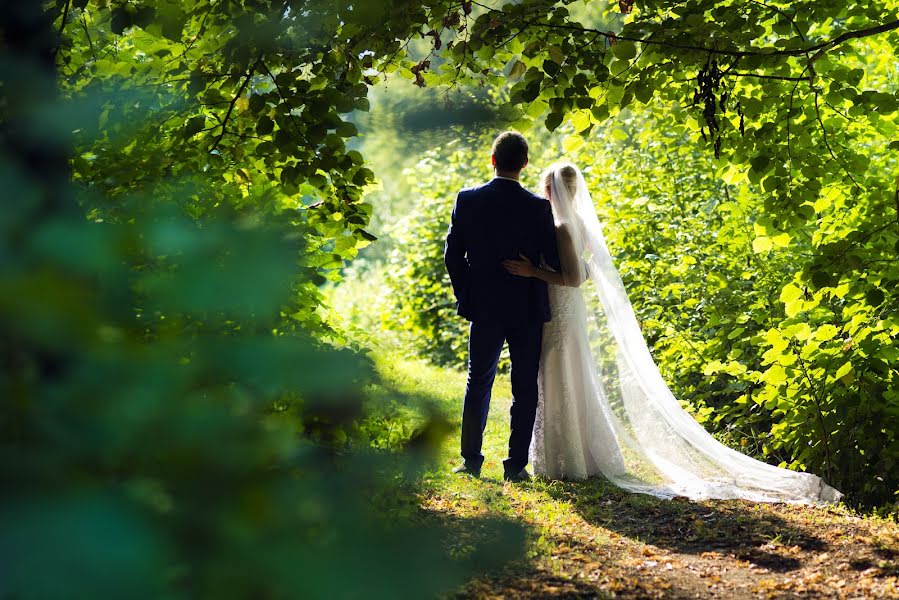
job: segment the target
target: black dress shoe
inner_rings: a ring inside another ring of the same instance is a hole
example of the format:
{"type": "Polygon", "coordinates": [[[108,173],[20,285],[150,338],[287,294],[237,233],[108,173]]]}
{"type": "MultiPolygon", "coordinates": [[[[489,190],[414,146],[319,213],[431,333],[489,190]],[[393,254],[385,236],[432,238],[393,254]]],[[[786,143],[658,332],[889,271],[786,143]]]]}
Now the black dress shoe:
{"type": "Polygon", "coordinates": [[[452,470],[453,473],[462,474],[466,474],[471,476],[475,478],[480,478],[480,469],[474,469],[463,463],[452,470]]]}
{"type": "Polygon", "coordinates": [[[524,467],[523,469],[517,473],[505,473],[503,478],[507,481],[514,482],[520,482],[531,481],[531,476],[524,467]]]}

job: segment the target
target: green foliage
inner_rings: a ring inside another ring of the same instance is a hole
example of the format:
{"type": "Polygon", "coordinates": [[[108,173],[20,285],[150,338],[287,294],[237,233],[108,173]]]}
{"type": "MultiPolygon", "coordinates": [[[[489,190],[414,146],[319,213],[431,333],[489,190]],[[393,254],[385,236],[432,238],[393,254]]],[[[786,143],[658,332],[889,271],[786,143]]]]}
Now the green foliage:
{"type": "MultiPolygon", "coordinates": [[[[90,224],[79,217],[47,219],[31,227],[22,219],[5,221],[7,231],[30,231],[32,242],[17,250],[6,236],[2,285],[3,355],[12,368],[4,371],[1,449],[5,495],[2,505],[0,552],[8,569],[0,588],[4,594],[44,597],[114,595],[157,597],[170,594],[233,597],[261,594],[325,597],[332,594],[390,596],[395,588],[395,553],[405,555],[402,566],[422,575],[406,574],[405,584],[426,595],[456,583],[465,565],[447,565],[432,543],[437,533],[403,521],[390,521],[372,511],[371,498],[398,493],[394,478],[408,468],[390,458],[358,454],[340,459],[352,423],[371,409],[360,390],[371,378],[366,361],[293,334],[270,335],[271,319],[289,296],[289,286],[251,286],[248,293],[235,294],[235,282],[291,281],[297,245],[284,240],[291,228],[270,221],[250,228],[207,219],[201,229],[183,217],[158,214],[135,226],[90,224]],[[231,248],[244,249],[244,257],[233,257],[231,248]]],[[[27,186],[6,168],[4,188],[27,194],[27,186]]]]}
{"type": "MultiPolygon", "coordinates": [[[[89,194],[81,201],[91,209],[91,217],[107,220],[127,219],[136,207],[121,203],[128,193],[153,185],[156,202],[190,204],[186,207],[196,218],[225,205],[266,214],[293,209],[295,222],[306,225],[305,266],[312,284],[336,277],[336,271],[374,239],[365,229],[372,207],[363,201],[363,191],[374,179],[361,154],[348,148],[345,141],[358,133],[348,114],[368,108],[368,88],[363,71],[370,67],[374,56],[392,52],[392,43],[370,43],[371,15],[321,2],[291,8],[273,3],[199,1],[187,3],[86,2],[70,7],[60,25],[68,44],[59,54],[63,92],[82,108],[75,136],[74,175],[94,193],[103,192],[104,201],[95,204],[89,194]],[[179,190],[170,189],[168,182],[201,177],[203,196],[185,201],[179,190]]],[[[326,330],[316,311],[322,299],[313,286],[299,290],[289,314],[304,330],[326,330]]]]}
{"type": "MultiPolygon", "coordinates": [[[[370,211],[360,198],[372,175],[340,139],[356,132],[337,116],[363,104],[366,88],[352,79],[359,66],[338,64],[329,48],[312,52],[305,65],[271,49],[289,41],[283,9],[251,3],[59,2],[54,25],[38,3],[23,3],[0,12],[0,90],[0,184],[10,200],[0,219],[0,465],[1,597],[395,597],[398,572],[408,593],[425,597],[450,590],[472,572],[495,567],[516,554],[517,527],[481,521],[490,538],[460,560],[450,560],[436,541],[446,536],[445,528],[418,520],[410,504],[418,474],[446,430],[442,420],[420,397],[390,388],[373,394],[379,382],[367,357],[325,343],[339,338],[323,321],[318,284],[368,240],[362,228],[370,211]],[[377,419],[401,431],[384,441],[370,424],[377,419]],[[53,31],[63,31],[65,44],[56,49],[53,31]],[[292,90],[290,99],[272,89],[292,90]]],[[[325,3],[309,17],[322,18],[322,32],[353,24],[327,23],[333,13],[325,3]]],[[[323,39],[308,26],[309,39],[289,47],[302,55],[323,39]]]]}
{"type": "MultiPolygon", "coordinates": [[[[865,505],[894,501],[899,479],[899,441],[891,424],[897,419],[896,335],[899,329],[892,296],[899,278],[899,195],[895,179],[896,89],[893,73],[898,26],[896,3],[743,3],[710,1],[613,3],[528,1],[495,7],[464,4],[442,23],[429,54],[403,63],[422,85],[486,85],[499,89],[500,114],[514,127],[566,131],[563,151],[585,166],[594,164],[591,182],[609,226],[609,232],[646,333],[670,382],[705,424],[736,445],[792,467],[812,469],[865,505]]],[[[395,262],[422,291],[401,292],[402,324],[416,321],[436,360],[460,354],[449,342],[457,332],[456,321],[414,316],[416,311],[440,305],[427,298],[440,267],[430,258],[430,267],[404,256],[395,262]]],[[[408,230],[433,242],[411,244],[422,257],[433,257],[440,225],[434,223],[435,207],[408,230]]]]}
{"type": "MultiPolygon", "coordinates": [[[[369,243],[371,165],[350,145],[358,132],[350,113],[369,109],[368,89],[393,72],[421,86],[496,88],[499,116],[516,127],[540,126],[569,133],[562,149],[586,167],[645,332],[671,384],[705,425],[773,461],[816,471],[863,504],[895,500],[899,455],[895,291],[899,276],[899,205],[895,177],[897,3],[583,2],[528,0],[496,8],[460,1],[278,2],[61,1],[47,4],[64,41],[57,49],[45,34],[33,36],[44,52],[25,69],[4,64],[3,131],[30,131],[40,147],[66,131],[74,193],[59,168],[21,172],[23,148],[4,133],[3,185],[21,200],[4,219],[3,302],[3,416],[4,481],[17,492],[5,498],[2,549],[32,581],[38,568],[73,563],[90,595],[120,595],[118,585],[193,595],[321,595],[353,563],[370,558],[369,546],[422,549],[402,570],[423,575],[408,584],[422,595],[442,588],[462,572],[434,571],[425,536],[401,523],[390,537],[367,509],[370,497],[390,496],[396,471],[345,450],[362,445],[397,448],[412,430],[380,435],[388,422],[425,423],[396,406],[363,402],[358,387],[371,380],[364,360],[327,350],[310,338],[342,340],[326,323],[319,287],[369,243]],[[30,73],[52,55],[65,105],[52,102],[54,84],[24,94],[30,73]],[[28,541],[38,539],[54,552],[40,564],[28,541]]],[[[448,169],[436,155],[419,170],[420,210],[403,223],[388,275],[400,306],[391,324],[416,333],[436,360],[459,361],[463,342],[439,256],[448,208],[456,189],[485,178],[467,167],[486,163],[473,151],[460,150],[448,169]]],[[[345,593],[387,594],[393,562],[366,562],[345,593]]],[[[58,154],[38,151],[33,165],[57,164],[58,154]]],[[[544,157],[562,153],[547,144],[544,157]]],[[[20,13],[3,11],[3,24],[20,13]]]]}
{"type": "MultiPolygon", "coordinates": [[[[670,125],[683,117],[676,112],[653,118],[627,113],[600,128],[587,142],[568,125],[561,145],[584,170],[606,228],[606,234],[647,339],[667,381],[697,419],[727,443],[772,462],[820,473],[856,501],[870,505],[893,501],[899,449],[891,423],[897,416],[895,363],[888,360],[895,352],[896,318],[871,304],[863,281],[843,281],[829,291],[803,290],[801,279],[814,259],[816,223],[782,232],[765,213],[766,192],[718,163],[670,125]],[[862,288],[851,298],[851,287],[862,288]],[[858,383],[859,368],[866,380],[858,383]]],[[[470,167],[488,141],[481,140],[482,147],[448,149],[425,160],[415,172],[424,179],[422,204],[408,217],[389,269],[396,308],[391,321],[418,333],[417,345],[435,362],[460,364],[465,355],[464,325],[455,315],[440,254],[454,195],[443,191],[478,182],[487,175],[470,167]]],[[[555,159],[556,143],[538,136],[532,142],[534,167],[555,159]]]]}
{"type": "MultiPolygon", "coordinates": [[[[3,593],[33,597],[203,595],[244,598],[249,595],[358,596],[391,597],[395,591],[396,569],[401,567],[406,588],[424,596],[457,584],[464,572],[486,557],[477,552],[471,563],[448,561],[433,541],[445,534],[402,518],[386,517],[387,509],[412,491],[396,484],[402,474],[413,475],[417,467],[406,458],[365,454],[364,447],[376,442],[357,426],[386,413],[388,427],[425,426],[431,421],[410,395],[403,398],[401,420],[389,407],[401,402],[396,393],[364,397],[361,388],[373,379],[365,359],[330,349],[296,334],[270,335],[271,319],[289,296],[289,287],[251,286],[248,294],[233,295],[235,282],[292,279],[297,246],[284,238],[292,229],[273,222],[250,227],[206,219],[201,229],[184,217],[157,214],[134,226],[90,224],[79,217],[49,219],[29,229],[33,241],[24,250],[5,243],[2,288],[3,357],[12,367],[2,375],[3,409],[0,430],[5,495],[2,504],[0,548],[8,572],[0,587],[3,593]],[[232,248],[254,250],[242,259],[232,256],[232,248]]],[[[29,188],[6,169],[5,188],[26,194],[29,188]]],[[[392,438],[391,450],[403,449],[415,433],[410,429],[392,438]]],[[[25,231],[25,221],[6,219],[6,230],[25,231]]],[[[489,547],[492,559],[509,555],[507,547],[489,547]]],[[[418,436],[424,450],[440,438],[418,436]]]]}
{"type": "Polygon", "coordinates": [[[456,191],[477,181],[477,172],[483,180],[490,176],[484,168],[472,173],[472,151],[446,149],[448,154],[432,151],[407,176],[411,181],[416,204],[394,233],[396,250],[391,254],[387,267],[393,310],[388,313],[386,323],[388,328],[409,333],[418,350],[440,365],[461,365],[467,358],[467,323],[456,315],[456,307],[449,278],[443,265],[443,244],[456,191]]]}
{"type": "MultiPolygon", "coordinates": [[[[863,292],[849,298],[852,283],[846,281],[829,292],[802,289],[801,279],[814,255],[816,223],[780,231],[764,211],[766,192],[747,182],[726,183],[714,176],[720,169],[707,158],[696,157],[689,143],[659,139],[660,126],[644,127],[626,142],[583,154],[583,163],[592,164],[595,198],[609,221],[610,246],[619,249],[618,262],[654,352],[677,396],[689,402],[698,419],[712,429],[721,430],[732,444],[787,466],[815,471],[864,504],[889,503],[897,483],[895,465],[899,452],[894,430],[888,425],[898,414],[892,391],[898,385],[896,368],[878,364],[895,352],[890,315],[877,313],[863,292]],[[855,381],[857,365],[864,365],[867,383],[855,381]]],[[[640,124],[632,118],[624,126],[640,124]]]]}

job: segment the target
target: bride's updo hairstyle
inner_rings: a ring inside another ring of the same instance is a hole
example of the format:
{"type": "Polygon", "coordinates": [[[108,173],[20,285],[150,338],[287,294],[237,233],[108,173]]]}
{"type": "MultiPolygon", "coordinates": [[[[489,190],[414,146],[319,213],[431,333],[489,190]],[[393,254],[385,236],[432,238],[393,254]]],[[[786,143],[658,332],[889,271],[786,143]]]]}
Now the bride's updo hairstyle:
{"type": "Polygon", "coordinates": [[[578,172],[576,167],[570,163],[557,163],[550,166],[543,174],[543,181],[545,190],[550,190],[552,186],[554,176],[558,174],[559,177],[566,187],[572,199],[575,197],[577,188],[577,178],[578,172]]]}

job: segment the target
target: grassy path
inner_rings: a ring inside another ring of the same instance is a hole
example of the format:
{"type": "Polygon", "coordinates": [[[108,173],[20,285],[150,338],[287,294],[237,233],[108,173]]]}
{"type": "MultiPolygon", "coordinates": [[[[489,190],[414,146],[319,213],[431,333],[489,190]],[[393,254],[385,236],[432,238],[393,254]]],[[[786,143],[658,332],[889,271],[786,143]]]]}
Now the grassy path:
{"type": "MultiPolygon", "coordinates": [[[[484,444],[486,460],[480,481],[448,472],[457,462],[458,429],[444,442],[437,468],[425,476],[419,505],[426,516],[454,524],[459,537],[447,541],[448,553],[463,551],[465,546],[478,543],[478,531],[465,526],[479,517],[498,517],[522,523],[526,528],[526,558],[499,572],[477,578],[459,592],[460,597],[491,598],[528,597],[711,598],[899,598],[899,525],[892,521],[858,515],[847,509],[761,504],[738,501],[693,502],[682,500],[667,501],[623,492],[599,477],[583,482],[554,482],[537,480],[522,484],[503,483],[501,476],[508,434],[509,382],[497,382],[484,444]]],[[[458,422],[465,376],[410,361],[382,361],[381,372],[399,389],[430,397],[458,422]]]]}

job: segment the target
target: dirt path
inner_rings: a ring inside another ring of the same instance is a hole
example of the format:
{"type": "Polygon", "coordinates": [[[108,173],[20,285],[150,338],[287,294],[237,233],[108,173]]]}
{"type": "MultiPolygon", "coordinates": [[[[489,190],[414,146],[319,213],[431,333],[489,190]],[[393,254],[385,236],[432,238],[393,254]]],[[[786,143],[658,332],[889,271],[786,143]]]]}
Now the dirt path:
{"type": "Polygon", "coordinates": [[[458,523],[461,543],[476,542],[477,532],[465,532],[465,523],[473,517],[500,517],[527,525],[528,558],[499,573],[476,579],[460,592],[460,597],[488,598],[541,597],[584,598],[899,598],[899,525],[892,521],[856,515],[847,509],[761,504],[738,501],[692,502],[680,499],[669,501],[624,492],[599,478],[583,482],[550,482],[538,480],[522,484],[502,483],[500,461],[504,453],[508,402],[494,403],[485,443],[484,478],[476,480],[446,472],[456,463],[454,438],[448,441],[442,463],[445,469],[428,477],[420,507],[433,517],[458,523]]]}

